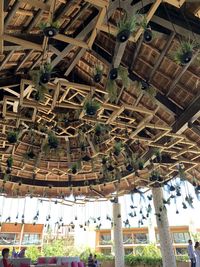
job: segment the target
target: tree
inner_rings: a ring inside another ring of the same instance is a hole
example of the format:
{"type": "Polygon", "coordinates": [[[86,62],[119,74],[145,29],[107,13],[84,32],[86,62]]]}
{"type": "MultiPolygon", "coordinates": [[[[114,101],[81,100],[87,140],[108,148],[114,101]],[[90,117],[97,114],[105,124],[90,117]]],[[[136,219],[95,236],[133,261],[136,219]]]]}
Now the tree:
{"type": "Polygon", "coordinates": [[[32,262],[35,262],[38,258],[39,257],[40,257],[42,253],[41,252],[38,248],[39,247],[33,246],[31,246],[27,248],[26,251],[26,257],[30,258],[32,262]]]}

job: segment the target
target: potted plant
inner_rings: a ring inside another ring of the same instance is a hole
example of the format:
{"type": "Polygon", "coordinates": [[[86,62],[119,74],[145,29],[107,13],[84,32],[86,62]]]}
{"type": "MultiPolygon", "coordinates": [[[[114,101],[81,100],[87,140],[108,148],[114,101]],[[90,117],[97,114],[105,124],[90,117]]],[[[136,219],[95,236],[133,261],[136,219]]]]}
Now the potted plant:
{"type": "Polygon", "coordinates": [[[107,83],[106,88],[108,92],[109,97],[111,102],[114,102],[117,98],[118,93],[117,91],[117,87],[116,80],[121,80],[123,84],[123,86],[128,87],[130,82],[128,75],[129,75],[128,69],[120,65],[118,68],[113,68],[110,70],[107,83]]]}
{"type": "Polygon", "coordinates": [[[58,148],[58,144],[59,144],[58,140],[55,134],[51,132],[48,134],[48,145],[50,149],[57,149],[58,148]]]}
{"type": "Polygon", "coordinates": [[[122,142],[116,142],[114,146],[114,152],[115,156],[119,156],[121,152],[122,148],[122,142]]]}
{"type": "Polygon", "coordinates": [[[159,164],[162,160],[162,155],[160,149],[154,149],[154,155],[156,156],[156,160],[159,164]]]}
{"type": "Polygon", "coordinates": [[[143,160],[139,159],[138,162],[138,168],[139,170],[143,170],[144,166],[144,164],[143,160]]]}
{"type": "Polygon", "coordinates": [[[8,168],[12,168],[13,164],[13,157],[11,156],[9,156],[6,162],[8,168]]]}
{"type": "Polygon", "coordinates": [[[86,154],[86,155],[82,157],[82,160],[86,162],[90,161],[91,159],[91,157],[90,156],[86,154]]]}
{"type": "Polygon", "coordinates": [[[100,107],[100,103],[95,100],[89,99],[91,100],[86,101],[86,102],[84,106],[85,111],[88,116],[95,116],[97,111],[100,107]]]}
{"type": "Polygon", "coordinates": [[[128,163],[126,166],[126,170],[130,172],[134,170],[133,165],[132,167],[131,163],[128,163]]]}
{"type": "Polygon", "coordinates": [[[43,32],[43,33],[45,36],[50,38],[56,36],[54,35],[58,34],[60,25],[59,24],[57,21],[52,21],[51,23],[49,22],[43,22],[40,24],[40,28],[43,32]]]}
{"type": "Polygon", "coordinates": [[[150,176],[149,179],[152,183],[153,182],[158,181],[160,174],[159,172],[154,170],[155,171],[152,171],[150,176]]]}
{"type": "Polygon", "coordinates": [[[95,135],[99,137],[104,131],[105,129],[104,125],[103,125],[99,123],[98,122],[95,126],[94,131],[95,135]]]}
{"type": "Polygon", "coordinates": [[[77,168],[78,169],[77,163],[74,163],[71,168],[71,172],[74,174],[78,173],[77,172],[77,168]]]}
{"type": "Polygon", "coordinates": [[[129,38],[131,34],[131,33],[135,31],[137,27],[137,16],[135,15],[131,16],[133,17],[128,18],[127,13],[118,23],[117,28],[118,26],[117,41],[121,43],[126,42],[129,38]]]}
{"type": "Polygon", "coordinates": [[[7,135],[7,139],[10,144],[13,144],[17,142],[18,136],[18,132],[16,131],[9,131],[7,135]]]}
{"type": "Polygon", "coordinates": [[[179,48],[177,50],[174,54],[173,57],[175,62],[180,65],[184,65],[188,64],[191,60],[193,55],[193,50],[195,46],[195,44],[190,41],[182,41],[180,44],[179,48]]]}
{"type": "Polygon", "coordinates": [[[143,35],[143,39],[145,43],[149,43],[151,42],[153,38],[153,34],[151,28],[148,24],[148,22],[145,16],[144,15],[143,21],[142,19],[141,25],[144,30],[143,35]]]}
{"type": "Polygon", "coordinates": [[[106,164],[108,159],[107,158],[106,156],[103,156],[102,160],[102,164],[105,165],[106,164]]]}
{"type": "Polygon", "coordinates": [[[28,159],[34,159],[36,156],[33,150],[29,150],[31,151],[28,151],[26,155],[27,155],[28,159]]]}
{"type": "Polygon", "coordinates": [[[96,65],[94,70],[94,74],[93,79],[95,83],[100,83],[102,78],[103,72],[103,66],[101,65],[96,65]]]}

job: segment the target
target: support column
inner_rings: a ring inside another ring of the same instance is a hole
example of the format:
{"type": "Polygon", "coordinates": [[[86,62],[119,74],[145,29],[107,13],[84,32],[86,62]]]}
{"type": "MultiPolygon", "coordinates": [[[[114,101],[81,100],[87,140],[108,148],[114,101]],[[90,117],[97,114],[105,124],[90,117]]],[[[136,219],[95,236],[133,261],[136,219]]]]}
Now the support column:
{"type": "Polygon", "coordinates": [[[161,251],[162,257],[163,267],[176,267],[176,261],[171,237],[169,227],[168,219],[167,215],[167,211],[163,206],[163,191],[161,187],[157,188],[152,188],[152,193],[155,210],[156,216],[157,226],[159,235],[161,251]]]}
{"type": "Polygon", "coordinates": [[[113,241],[114,241],[113,245],[113,249],[115,256],[115,267],[124,267],[124,255],[123,240],[122,223],[121,214],[121,210],[120,203],[113,203],[113,241]]]}

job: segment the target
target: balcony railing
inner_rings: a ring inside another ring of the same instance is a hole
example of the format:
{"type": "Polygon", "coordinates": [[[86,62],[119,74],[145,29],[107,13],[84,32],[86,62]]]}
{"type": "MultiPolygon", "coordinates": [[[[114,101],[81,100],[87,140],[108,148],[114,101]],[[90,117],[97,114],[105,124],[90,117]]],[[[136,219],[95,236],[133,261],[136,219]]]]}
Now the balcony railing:
{"type": "Polygon", "coordinates": [[[22,245],[41,245],[42,241],[40,240],[23,240],[22,243],[22,245]]]}

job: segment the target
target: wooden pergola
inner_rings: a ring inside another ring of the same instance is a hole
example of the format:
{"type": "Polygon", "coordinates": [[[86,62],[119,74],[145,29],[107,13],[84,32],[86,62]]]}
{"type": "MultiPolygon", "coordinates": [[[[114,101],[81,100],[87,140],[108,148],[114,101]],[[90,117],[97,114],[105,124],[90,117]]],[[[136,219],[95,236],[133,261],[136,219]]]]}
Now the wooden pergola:
{"type": "Polygon", "coordinates": [[[180,38],[200,40],[199,19],[198,14],[200,7],[199,2],[171,0],[115,1],[98,0],[72,1],[59,0],[53,1],[28,0],[12,1],[1,1],[0,6],[1,19],[0,24],[0,72],[1,112],[0,135],[1,166],[0,181],[2,192],[12,196],[32,194],[38,196],[60,197],[70,194],[92,196],[98,198],[106,197],[110,199],[118,187],[119,196],[135,188],[157,186],[179,175],[177,166],[184,165],[185,174],[188,180],[198,182],[200,178],[200,169],[199,165],[200,153],[199,145],[200,141],[199,114],[200,104],[198,51],[196,51],[191,61],[185,66],[180,66],[173,61],[171,56],[180,44],[180,38]],[[150,43],[143,42],[143,30],[140,26],[131,36],[128,41],[122,44],[116,42],[117,22],[125,11],[129,17],[142,10],[155,35],[154,40],[150,43]],[[34,96],[36,88],[29,74],[31,70],[37,69],[47,58],[51,60],[51,64],[54,69],[43,101],[35,101],[34,96]],[[109,71],[113,66],[118,68],[120,64],[129,70],[130,87],[124,87],[122,82],[117,82],[117,100],[110,102],[106,87],[109,71]],[[41,21],[48,21],[52,18],[60,23],[59,33],[52,38],[44,37],[39,27],[41,21]],[[88,116],[84,109],[85,100],[92,98],[101,104],[96,116],[88,116]],[[144,163],[144,169],[135,169],[130,172],[125,169],[131,153],[144,163]],[[43,151],[48,138],[48,131],[55,134],[59,142],[58,150],[43,151]],[[96,64],[103,65],[103,76],[101,82],[97,84],[93,82],[93,72],[96,64]],[[148,82],[156,91],[153,97],[139,88],[140,82],[148,82]],[[14,144],[10,144],[7,139],[8,132],[19,129],[18,141],[14,144]],[[94,135],[97,123],[104,125],[105,131],[98,141],[94,135]],[[124,146],[119,156],[114,156],[113,149],[115,143],[120,141],[124,146]],[[151,171],[158,171],[162,178],[156,182],[149,180],[151,171]],[[6,173],[7,160],[12,154],[13,164],[11,173],[6,173]],[[108,156],[107,167],[112,164],[113,170],[109,172],[102,163],[103,156],[108,156]],[[158,149],[162,155],[162,159],[159,163],[155,158],[155,153],[158,149]],[[78,162],[78,170],[76,174],[71,172],[72,165],[78,162]],[[31,151],[36,156],[32,159],[27,158],[27,153],[31,151]],[[92,160],[86,161],[82,160],[86,154],[92,160]],[[84,142],[84,149],[80,148],[84,142]]]}

